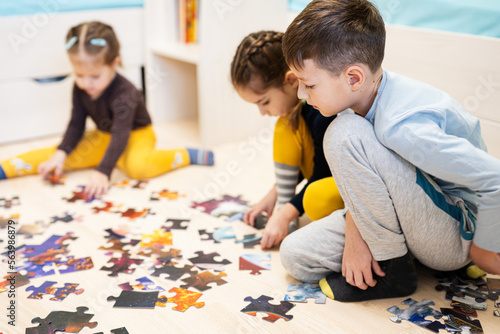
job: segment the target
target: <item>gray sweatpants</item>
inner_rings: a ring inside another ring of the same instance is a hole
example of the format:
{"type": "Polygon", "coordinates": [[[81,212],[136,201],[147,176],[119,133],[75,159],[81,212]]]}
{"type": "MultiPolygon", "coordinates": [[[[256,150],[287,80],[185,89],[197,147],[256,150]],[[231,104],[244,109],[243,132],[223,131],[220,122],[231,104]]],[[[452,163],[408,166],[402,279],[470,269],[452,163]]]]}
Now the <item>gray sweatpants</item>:
{"type": "MultiPolygon", "coordinates": [[[[454,270],[467,264],[470,260],[468,255],[471,242],[462,237],[461,230],[469,231],[469,240],[473,231],[473,224],[462,200],[442,193],[437,185],[426,175],[401,157],[385,147],[376,138],[372,124],[358,115],[349,114],[340,116],[329,126],[324,138],[324,147],[325,155],[346,207],[350,212],[363,238],[368,245],[375,260],[382,261],[403,256],[409,251],[424,265],[439,270],[454,270]],[[436,198],[441,198],[441,203],[437,203],[436,198]]],[[[326,217],[309,224],[286,237],[281,245],[280,252],[282,263],[291,275],[297,279],[306,282],[315,282],[332,272],[341,272],[343,251],[345,240],[345,216],[343,210],[339,210],[326,217]]]]}

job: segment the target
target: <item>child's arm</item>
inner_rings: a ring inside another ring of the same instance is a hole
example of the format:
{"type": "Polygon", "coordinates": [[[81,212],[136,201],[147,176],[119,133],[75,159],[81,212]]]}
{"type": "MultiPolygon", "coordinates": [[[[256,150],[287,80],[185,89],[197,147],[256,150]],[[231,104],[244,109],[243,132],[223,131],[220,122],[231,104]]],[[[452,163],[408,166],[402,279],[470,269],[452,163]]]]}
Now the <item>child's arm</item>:
{"type": "Polygon", "coordinates": [[[377,262],[373,258],[371,252],[356,226],[354,221],[349,211],[346,211],[345,243],[342,264],[342,274],[348,283],[361,289],[366,290],[368,286],[372,287],[376,285],[377,281],[373,278],[372,271],[377,275],[382,277],[386,275],[381,269],[377,262]]]}
{"type": "Polygon", "coordinates": [[[38,173],[42,175],[45,179],[49,176],[50,172],[54,171],[54,176],[59,177],[62,173],[64,165],[67,155],[64,151],[58,149],[52,156],[49,160],[41,163],[38,167],[38,173]]]}
{"type": "Polygon", "coordinates": [[[287,203],[270,217],[266,225],[261,242],[261,248],[263,249],[270,248],[280,243],[287,235],[290,222],[299,216],[299,211],[291,203],[287,203]]]}
{"type": "Polygon", "coordinates": [[[244,213],[243,221],[250,226],[254,226],[256,217],[263,212],[266,212],[268,217],[271,217],[274,209],[277,198],[277,191],[276,186],[273,186],[271,190],[268,193],[260,202],[253,206],[244,213]]]}
{"type": "Polygon", "coordinates": [[[500,253],[485,250],[475,245],[473,242],[470,249],[470,255],[473,262],[480,268],[491,274],[500,275],[500,253]]]}

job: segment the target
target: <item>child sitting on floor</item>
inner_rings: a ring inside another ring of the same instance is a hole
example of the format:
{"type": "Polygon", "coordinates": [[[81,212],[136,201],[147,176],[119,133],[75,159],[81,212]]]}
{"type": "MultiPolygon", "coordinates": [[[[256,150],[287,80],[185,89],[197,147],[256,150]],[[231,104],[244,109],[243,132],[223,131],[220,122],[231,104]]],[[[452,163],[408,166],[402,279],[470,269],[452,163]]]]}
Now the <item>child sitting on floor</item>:
{"type": "Polygon", "coordinates": [[[261,248],[269,248],[279,243],[288,233],[290,224],[305,212],[312,219],[319,219],[344,206],[324,156],[322,146],[324,131],[336,116],[324,117],[311,106],[300,101],[297,96],[298,81],[285,62],[282,51],[282,41],[283,33],[272,31],[260,31],[249,35],[240,43],[231,65],[231,75],[233,86],[241,97],[246,101],[257,105],[262,115],[280,116],[275,127],[273,152],[276,177],[276,184],[260,202],[244,213],[244,221],[252,226],[257,216],[263,212],[267,213],[269,218],[261,242],[261,248]],[[309,181],[296,196],[295,189],[300,180],[299,174],[309,181]],[[277,200],[279,210],[272,214],[277,200]]]}
{"type": "Polygon", "coordinates": [[[155,150],[155,136],[142,93],[130,82],[115,70],[120,63],[120,44],[111,26],[98,22],[90,22],[80,24],[70,29],[66,38],[66,47],[75,75],[75,84],[73,90],[73,107],[70,121],[60,146],[35,150],[1,162],[0,167],[0,179],[39,173],[45,178],[52,172],[56,178],[65,170],[95,167],[85,191],[86,197],[101,196],[107,192],[111,172],[116,165],[132,178],[149,178],[190,164],[213,165],[213,152],[205,150],[179,148],[168,150],[155,150]],[[85,132],[86,116],[90,116],[96,125],[97,130],[85,132]]]}
{"type": "Polygon", "coordinates": [[[283,48],[286,61],[299,80],[299,96],[317,107],[324,116],[333,116],[350,107],[356,115],[342,115],[332,122],[324,137],[325,155],[346,206],[347,212],[340,211],[310,224],[285,238],[280,249],[282,262],[292,276],[302,281],[319,282],[322,290],[330,298],[342,301],[354,301],[407,296],[415,291],[417,280],[413,257],[428,267],[439,270],[453,270],[466,266],[472,259],[477,266],[491,273],[500,274],[500,161],[488,154],[481,133],[479,121],[446,93],[426,84],[385,70],[381,67],[385,46],[385,25],[377,9],[368,0],[313,0],[289,26],[283,40],[283,48]]]}

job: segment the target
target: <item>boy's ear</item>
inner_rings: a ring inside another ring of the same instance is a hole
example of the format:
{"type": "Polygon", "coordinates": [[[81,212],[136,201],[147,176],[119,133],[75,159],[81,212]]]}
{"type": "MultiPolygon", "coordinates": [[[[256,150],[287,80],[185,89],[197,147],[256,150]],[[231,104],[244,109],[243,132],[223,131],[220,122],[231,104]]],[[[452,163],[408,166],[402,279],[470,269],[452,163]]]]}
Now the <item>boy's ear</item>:
{"type": "Polygon", "coordinates": [[[116,69],[117,66],[121,66],[121,60],[120,56],[117,56],[113,61],[111,64],[111,67],[114,69],[116,69]]]}
{"type": "Polygon", "coordinates": [[[285,74],[285,77],[284,84],[287,84],[293,87],[298,86],[298,80],[295,74],[290,70],[285,74]]]}
{"type": "Polygon", "coordinates": [[[355,91],[361,88],[362,87],[365,80],[365,71],[361,66],[357,65],[352,65],[347,68],[344,72],[344,76],[347,82],[347,84],[352,89],[350,90],[355,91]]]}

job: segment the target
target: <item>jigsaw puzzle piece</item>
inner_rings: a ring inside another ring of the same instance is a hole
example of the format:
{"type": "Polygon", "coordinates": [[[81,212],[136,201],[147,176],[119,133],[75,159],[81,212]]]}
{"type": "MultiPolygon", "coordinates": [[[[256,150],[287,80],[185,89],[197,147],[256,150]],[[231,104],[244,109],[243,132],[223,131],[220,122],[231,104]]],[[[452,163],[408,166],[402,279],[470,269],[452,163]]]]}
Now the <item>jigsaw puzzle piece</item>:
{"type": "MultiPolygon", "coordinates": [[[[111,333],[114,334],[129,334],[129,333],[125,327],[120,327],[122,328],[119,328],[111,330],[111,333]]],[[[102,332],[97,332],[99,333],[94,333],[97,334],[105,334],[102,332]]]]}
{"type": "Polygon", "coordinates": [[[96,197],[87,197],[84,192],[85,186],[78,186],[79,189],[80,187],[80,191],[73,191],[73,196],[69,198],[62,198],[65,200],[70,203],[74,203],[79,200],[81,200],[85,202],[85,203],[89,203],[97,199],[96,197]]]}
{"type": "Polygon", "coordinates": [[[52,292],[56,289],[52,286],[58,282],[52,281],[47,281],[38,287],[32,286],[27,287],[25,291],[32,291],[32,293],[27,297],[30,299],[42,299],[44,294],[53,294],[52,292]]]}
{"type": "Polygon", "coordinates": [[[106,299],[109,301],[115,301],[113,307],[130,308],[154,308],[158,300],[159,291],[132,291],[122,290],[119,297],[110,296],[106,299]]]}
{"type": "Polygon", "coordinates": [[[9,275],[4,276],[5,280],[1,282],[0,283],[0,292],[3,292],[7,290],[13,285],[14,288],[22,286],[27,284],[31,281],[28,279],[33,277],[28,275],[27,276],[20,274],[22,273],[17,272],[16,273],[9,275]]]}
{"type": "Polygon", "coordinates": [[[208,230],[204,229],[201,229],[197,232],[199,232],[200,237],[202,241],[207,241],[214,240],[213,235],[214,234],[206,231],[208,230]]]}
{"type": "Polygon", "coordinates": [[[57,269],[58,267],[58,272],[61,274],[69,273],[77,271],[86,270],[92,269],[94,266],[91,257],[87,257],[78,259],[74,259],[74,256],[69,256],[66,260],[60,261],[56,261],[55,264],[57,269]]]}
{"type": "Polygon", "coordinates": [[[72,231],[62,236],[58,235],[53,235],[46,240],[46,241],[39,245],[25,245],[26,250],[23,255],[29,258],[35,257],[46,252],[51,249],[60,249],[65,246],[63,243],[66,240],[76,240],[77,238],[72,236],[72,231]]]}
{"type": "Polygon", "coordinates": [[[37,278],[39,277],[43,277],[55,274],[55,273],[54,269],[51,269],[52,265],[47,264],[39,265],[34,264],[28,261],[24,265],[17,268],[18,272],[22,275],[30,278],[31,279],[37,278]]]}
{"type": "Polygon", "coordinates": [[[262,236],[256,236],[256,234],[248,234],[243,236],[245,237],[242,239],[238,239],[234,242],[239,243],[243,243],[243,245],[245,249],[252,248],[256,245],[260,244],[260,242],[262,238],[262,236]]]}
{"type": "Polygon", "coordinates": [[[438,311],[431,308],[430,306],[435,304],[433,301],[425,299],[421,302],[417,302],[410,297],[402,302],[403,305],[407,305],[410,306],[406,309],[402,310],[397,306],[393,306],[387,309],[387,310],[395,315],[390,317],[391,321],[399,323],[402,320],[406,320],[411,322],[419,326],[427,329],[437,333],[439,332],[439,329],[444,329],[447,327],[440,322],[427,320],[426,321],[425,317],[432,316],[436,319],[442,318],[442,314],[438,311]]]}
{"type": "Polygon", "coordinates": [[[239,270],[251,270],[250,274],[254,275],[258,275],[263,274],[259,271],[264,270],[271,270],[271,264],[264,264],[261,262],[267,262],[271,261],[271,257],[270,253],[263,253],[261,254],[245,254],[239,257],[239,270]]]}
{"type": "Polygon", "coordinates": [[[213,234],[213,238],[215,243],[220,243],[222,239],[232,239],[236,238],[232,226],[227,226],[223,227],[217,228],[213,234]]]}
{"type": "Polygon", "coordinates": [[[129,291],[164,291],[163,287],[158,286],[155,288],[151,286],[154,285],[154,282],[145,276],[137,279],[135,281],[139,283],[134,283],[133,285],[129,282],[123,283],[118,285],[122,290],[129,291]]]}
{"type": "Polygon", "coordinates": [[[443,318],[447,326],[447,330],[450,331],[449,327],[450,328],[456,331],[460,331],[463,327],[467,327],[474,333],[483,333],[482,327],[479,320],[477,320],[448,308],[441,308],[441,312],[444,316],[443,318]]]}
{"type": "Polygon", "coordinates": [[[170,262],[169,264],[165,264],[159,267],[154,267],[154,272],[150,276],[158,277],[162,274],[166,274],[169,276],[165,279],[176,281],[186,274],[193,275],[199,273],[195,270],[192,270],[193,266],[185,264],[183,268],[176,267],[174,262],[170,262]]]}
{"type": "Polygon", "coordinates": [[[153,215],[155,214],[151,212],[151,209],[144,209],[141,211],[136,211],[135,209],[131,208],[130,208],[125,211],[119,213],[121,213],[121,217],[127,217],[130,219],[128,220],[133,220],[137,218],[149,216],[147,215],[153,215]]]}
{"type": "Polygon", "coordinates": [[[255,316],[257,312],[263,312],[269,314],[265,317],[263,319],[270,322],[274,322],[280,318],[282,318],[289,322],[294,316],[285,314],[296,305],[286,301],[281,301],[279,305],[271,304],[268,302],[274,299],[268,296],[262,295],[259,298],[255,299],[249,296],[243,300],[251,303],[241,310],[241,312],[254,316],[255,316]]]}
{"type": "Polygon", "coordinates": [[[78,283],[65,283],[64,287],[57,288],[53,286],[58,282],[50,281],[46,281],[39,287],[31,286],[27,288],[26,287],[26,291],[32,291],[31,295],[27,297],[30,299],[42,299],[44,294],[53,295],[55,296],[49,299],[55,301],[63,301],[69,294],[73,293],[79,295],[85,291],[82,289],[77,289],[78,283]]]}
{"type": "Polygon", "coordinates": [[[33,319],[31,323],[40,323],[37,327],[26,328],[26,334],[42,334],[53,333],[57,331],[61,331],[73,333],[78,333],[85,327],[94,328],[97,326],[97,322],[90,323],[89,320],[95,315],[91,314],[84,314],[89,308],[80,306],[78,307],[76,312],[59,311],[52,311],[44,320],[39,317],[33,319]]]}
{"type": "Polygon", "coordinates": [[[165,224],[162,228],[164,231],[168,232],[174,229],[179,230],[183,230],[187,229],[188,225],[189,225],[190,219],[167,219],[166,222],[166,226],[165,224]]]}
{"type": "Polygon", "coordinates": [[[119,273],[125,273],[130,274],[134,272],[135,270],[134,266],[140,265],[143,261],[142,259],[132,259],[128,253],[124,253],[121,258],[111,258],[107,263],[114,263],[114,265],[107,267],[103,266],[100,270],[112,272],[107,276],[118,276],[119,273]]]}
{"type": "Polygon", "coordinates": [[[226,281],[221,278],[228,275],[220,271],[217,276],[208,271],[206,271],[191,276],[182,280],[182,281],[188,283],[180,286],[181,288],[186,289],[192,286],[200,291],[204,291],[212,288],[207,284],[211,283],[215,283],[219,286],[227,283],[226,281]]]}
{"type": "Polygon", "coordinates": [[[177,303],[177,305],[171,309],[183,312],[187,310],[189,307],[193,306],[197,308],[202,308],[205,304],[204,302],[198,302],[196,301],[204,294],[192,291],[184,289],[175,287],[169,290],[170,293],[176,293],[176,295],[172,297],[161,296],[157,304],[158,306],[165,307],[167,302],[177,303]]]}
{"type": "Polygon", "coordinates": [[[453,296],[452,298],[452,302],[453,301],[468,305],[473,308],[475,309],[482,310],[486,310],[487,306],[486,302],[470,296],[466,295],[462,296],[464,297],[453,296]]]}
{"type": "Polygon", "coordinates": [[[107,201],[105,201],[103,207],[97,207],[97,206],[92,208],[94,214],[96,214],[102,212],[102,211],[112,213],[120,213],[120,212],[116,210],[122,206],[122,204],[116,205],[114,203],[107,201]]]}
{"type": "Polygon", "coordinates": [[[142,241],[140,242],[140,246],[143,247],[153,247],[156,245],[172,245],[173,241],[172,236],[172,232],[166,232],[160,229],[161,230],[155,230],[153,234],[150,234],[142,235],[142,241]]]}
{"type": "Polygon", "coordinates": [[[31,238],[35,235],[43,234],[45,230],[45,226],[43,222],[41,221],[37,221],[33,224],[25,224],[21,225],[19,229],[17,231],[17,235],[24,235],[26,239],[31,238]]]}
{"type": "Polygon", "coordinates": [[[180,198],[180,197],[184,197],[187,195],[183,194],[178,193],[180,192],[174,191],[169,191],[165,189],[159,192],[152,192],[150,199],[152,201],[157,201],[161,199],[161,198],[165,198],[169,200],[176,200],[180,198]]]}
{"type": "Polygon", "coordinates": [[[63,216],[60,217],[56,216],[51,217],[51,221],[48,223],[51,224],[58,222],[62,222],[67,223],[77,220],[75,221],[80,221],[82,220],[82,216],[76,216],[75,217],[76,213],[70,211],[66,211],[63,216]]]}
{"type": "Polygon", "coordinates": [[[297,295],[285,295],[284,301],[299,302],[307,302],[307,298],[316,298],[315,303],[324,304],[326,303],[326,295],[322,293],[321,288],[317,285],[309,283],[305,283],[301,284],[289,284],[287,290],[288,291],[297,291],[297,295]]]}
{"type": "Polygon", "coordinates": [[[104,246],[100,246],[98,249],[116,252],[127,253],[128,253],[131,248],[137,245],[140,241],[141,240],[137,240],[133,239],[127,242],[123,242],[122,240],[113,238],[109,238],[108,242],[104,246]]]}
{"type": "Polygon", "coordinates": [[[199,256],[188,259],[190,261],[197,267],[201,269],[207,270],[211,269],[215,271],[224,271],[224,266],[231,263],[229,260],[225,259],[218,261],[214,260],[214,258],[220,256],[217,252],[206,254],[205,255],[203,251],[199,251],[195,253],[199,256]]]}
{"type": "Polygon", "coordinates": [[[5,197],[0,198],[0,207],[2,207],[6,209],[10,209],[13,206],[20,205],[20,201],[19,196],[14,196],[10,199],[4,198],[5,197]]]}

